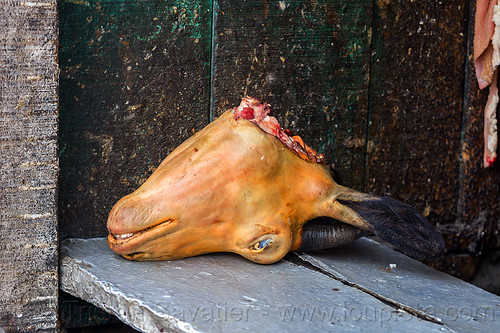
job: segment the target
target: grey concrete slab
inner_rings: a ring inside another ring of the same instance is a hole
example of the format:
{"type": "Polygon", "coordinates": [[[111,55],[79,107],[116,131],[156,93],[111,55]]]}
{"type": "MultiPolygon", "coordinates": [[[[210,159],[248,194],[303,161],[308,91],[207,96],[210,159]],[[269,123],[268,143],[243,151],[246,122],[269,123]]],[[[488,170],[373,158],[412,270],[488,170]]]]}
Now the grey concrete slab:
{"type": "Polygon", "coordinates": [[[62,246],[60,270],[61,288],[65,291],[90,302],[119,317],[122,321],[143,332],[162,332],[166,331],[185,332],[309,332],[313,331],[328,332],[334,331],[353,332],[438,332],[449,331],[442,325],[422,319],[384,303],[366,292],[344,284],[320,272],[286,261],[282,261],[272,265],[258,265],[233,254],[212,254],[175,261],[147,262],[134,262],[125,260],[110,251],[104,238],[87,240],[75,239],[66,241],[62,246]]]}
{"type": "Polygon", "coordinates": [[[468,283],[436,270],[367,238],[362,238],[344,247],[315,252],[296,254],[302,259],[323,271],[340,280],[367,291],[377,297],[385,300],[418,315],[443,324],[448,328],[457,332],[500,332],[500,297],[485,291],[468,283]]]}

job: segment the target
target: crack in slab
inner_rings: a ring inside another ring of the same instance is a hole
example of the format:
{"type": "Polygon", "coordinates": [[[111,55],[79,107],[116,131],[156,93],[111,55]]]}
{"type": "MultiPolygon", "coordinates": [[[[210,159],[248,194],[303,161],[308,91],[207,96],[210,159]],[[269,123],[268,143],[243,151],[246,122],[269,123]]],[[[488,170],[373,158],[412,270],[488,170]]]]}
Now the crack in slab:
{"type": "Polygon", "coordinates": [[[346,278],[334,274],[326,270],[319,265],[315,265],[314,263],[303,257],[303,253],[299,252],[288,256],[284,259],[296,265],[305,267],[312,270],[319,272],[340,282],[347,286],[355,288],[372,296],[383,303],[399,311],[404,311],[420,319],[440,325],[450,332],[455,332],[442,322],[440,318],[429,315],[424,312],[386,297],[350,281],[346,278]]]}

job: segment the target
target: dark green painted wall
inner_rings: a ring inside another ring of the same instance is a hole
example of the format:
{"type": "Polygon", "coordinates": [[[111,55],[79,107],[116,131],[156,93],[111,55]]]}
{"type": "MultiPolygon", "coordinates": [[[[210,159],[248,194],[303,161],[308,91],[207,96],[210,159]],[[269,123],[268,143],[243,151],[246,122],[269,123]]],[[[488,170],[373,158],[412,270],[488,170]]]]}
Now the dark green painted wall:
{"type": "Polygon", "coordinates": [[[345,183],[362,190],[364,180],[372,15],[372,2],[365,0],[351,1],[283,1],[173,1],[143,0],[83,1],[67,0],[60,3],[60,54],[61,76],[60,101],[60,149],[61,165],[60,188],[60,229],[62,238],[104,236],[107,213],[118,199],[138,187],[173,148],[226,109],[238,104],[240,99],[246,94],[262,98],[273,106],[274,113],[284,126],[303,136],[308,143],[326,155],[328,161],[340,172],[345,183]]]}
{"type": "Polygon", "coordinates": [[[209,122],[211,34],[211,1],[118,0],[106,1],[82,1],[68,0],[60,2],[60,47],[59,58],[61,70],[60,83],[60,231],[62,237],[92,237],[105,235],[107,214],[116,201],[139,186],[171,150],[209,122]]]}

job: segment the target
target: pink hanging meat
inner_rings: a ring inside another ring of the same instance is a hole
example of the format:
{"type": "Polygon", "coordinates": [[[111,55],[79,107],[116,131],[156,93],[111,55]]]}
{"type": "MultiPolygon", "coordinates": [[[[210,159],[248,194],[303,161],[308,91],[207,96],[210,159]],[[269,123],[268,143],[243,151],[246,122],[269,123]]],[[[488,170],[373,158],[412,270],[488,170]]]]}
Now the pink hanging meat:
{"type": "Polygon", "coordinates": [[[491,85],[487,103],[484,112],[484,145],[483,164],[485,168],[493,166],[497,157],[496,153],[498,142],[496,111],[499,99],[498,92],[498,66],[500,63],[500,7],[497,5],[499,0],[478,0],[476,6],[474,45],[474,56],[477,80],[480,88],[481,89],[491,85]]]}

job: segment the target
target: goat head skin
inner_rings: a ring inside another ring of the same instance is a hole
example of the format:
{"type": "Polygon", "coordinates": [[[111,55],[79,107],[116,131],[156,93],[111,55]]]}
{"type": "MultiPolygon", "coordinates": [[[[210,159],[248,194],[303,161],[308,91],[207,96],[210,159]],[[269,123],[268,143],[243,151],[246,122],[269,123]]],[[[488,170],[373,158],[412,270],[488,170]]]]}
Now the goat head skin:
{"type": "Polygon", "coordinates": [[[270,106],[250,97],[245,97],[240,106],[228,111],[180,145],[163,161],[146,182],[135,191],[119,200],[110,212],[108,220],[108,242],[111,249],[126,258],[134,260],[173,260],[213,252],[235,252],[256,263],[274,263],[291,251],[317,249],[341,245],[373,232],[403,252],[418,259],[434,257],[444,251],[444,240],[434,227],[412,207],[389,197],[379,197],[359,192],[337,184],[323,161],[323,156],[317,154],[297,137],[291,137],[288,132],[282,130],[275,118],[268,115],[270,106]],[[320,217],[329,217],[320,223],[308,222],[320,217]]]}

